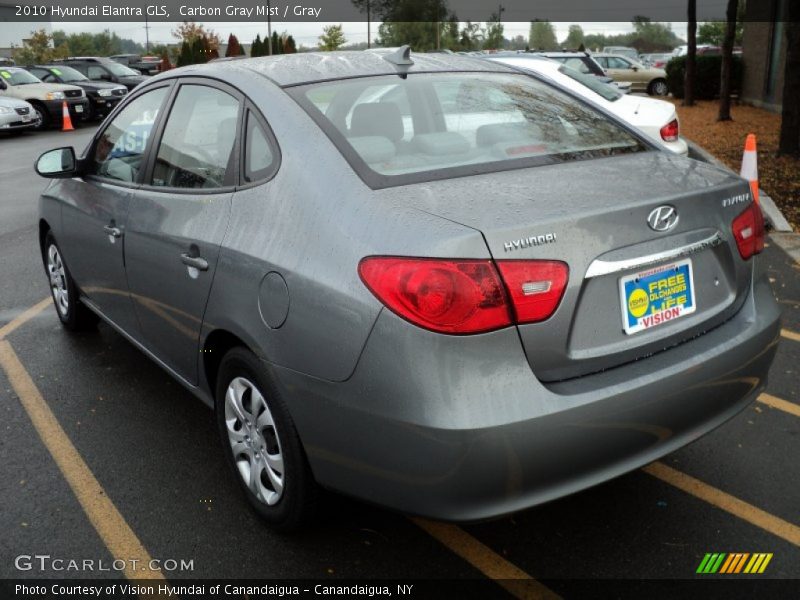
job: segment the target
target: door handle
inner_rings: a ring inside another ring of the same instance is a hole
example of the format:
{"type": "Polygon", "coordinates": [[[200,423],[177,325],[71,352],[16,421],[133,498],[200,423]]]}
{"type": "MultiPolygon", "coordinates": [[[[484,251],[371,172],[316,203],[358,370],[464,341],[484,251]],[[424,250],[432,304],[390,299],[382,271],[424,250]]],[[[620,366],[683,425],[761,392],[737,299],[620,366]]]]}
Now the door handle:
{"type": "Polygon", "coordinates": [[[103,228],[106,233],[111,236],[115,238],[119,238],[122,236],[122,232],[120,228],[110,225],[108,225],[103,228]]]}
{"type": "Polygon", "coordinates": [[[209,266],[208,262],[204,258],[200,257],[191,256],[187,253],[182,253],[181,258],[182,262],[186,265],[194,268],[201,271],[205,271],[208,270],[209,266]]]}

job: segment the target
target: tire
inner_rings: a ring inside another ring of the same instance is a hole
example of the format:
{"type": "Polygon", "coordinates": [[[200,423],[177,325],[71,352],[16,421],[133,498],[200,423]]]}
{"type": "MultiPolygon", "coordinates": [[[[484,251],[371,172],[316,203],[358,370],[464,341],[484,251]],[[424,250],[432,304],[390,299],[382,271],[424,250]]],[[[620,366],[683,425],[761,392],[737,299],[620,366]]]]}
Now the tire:
{"type": "Polygon", "coordinates": [[[43,258],[45,270],[49,280],[52,295],[56,312],[63,326],[70,331],[81,331],[94,328],[98,320],[97,316],[80,301],[78,289],[70,274],[60,249],[52,233],[48,232],[46,236],[43,251],[43,258]]]}
{"type": "Polygon", "coordinates": [[[231,350],[223,357],[218,371],[216,397],[216,418],[226,462],[251,506],[273,529],[286,532],[299,529],[311,521],[315,513],[319,490],[312,474],[299,437],[285,404],[278,394],[262,362],[247,349],[239,347],[231,350]]]}
{"type": "Polygon", "coordinates": [[[50,128],[51,124],[51,120],[50,115],[46,108],[42,105],[36,102],[31,102],[34,109],[40,117],[39,125],[33,128],[34,131],[40,131],[45,130],[50,128]]]}
{"type": "Polygon", "coordinates": [[[669,89],[666,80],[662,79],[656,79],[649,84],[648,89],[648,94],[652,96],[667,96],[669,89]]]}

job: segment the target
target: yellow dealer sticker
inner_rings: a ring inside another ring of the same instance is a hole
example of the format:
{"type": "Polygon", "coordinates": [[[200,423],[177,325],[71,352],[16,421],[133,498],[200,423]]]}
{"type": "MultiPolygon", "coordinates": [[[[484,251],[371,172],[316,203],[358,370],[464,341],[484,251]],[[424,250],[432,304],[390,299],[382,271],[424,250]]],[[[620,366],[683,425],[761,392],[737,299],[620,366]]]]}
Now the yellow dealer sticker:
{"type": "Polygon", "coordinates": [[[0,71],[0,76],[1,76],[6,79],[10,79],[11,78],[11,74],[7,71],[3,70],[4,71],[0,71]]]}

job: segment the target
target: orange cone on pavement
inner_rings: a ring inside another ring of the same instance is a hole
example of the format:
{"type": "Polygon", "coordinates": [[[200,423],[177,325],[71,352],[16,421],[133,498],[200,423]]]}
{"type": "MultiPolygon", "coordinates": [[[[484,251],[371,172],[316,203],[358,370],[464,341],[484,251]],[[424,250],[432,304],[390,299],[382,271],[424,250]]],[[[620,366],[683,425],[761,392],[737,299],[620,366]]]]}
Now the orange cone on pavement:
{"type": "Polygon", "coordinates": [[[62,123],[63,121],[62,131],[74,131],[74,128],[72,124],[67,103],[66,101],[63,101],[62,106],[62,123]]]}
{"type": "Polygon", "coordinates": [[[746,140],[741,169],[740,176],[749,181],[753,198],[757,204],[759,199],[758,188],[757,150],[756,147],[756,138],[755,134],[748,134],[746,140]]]}

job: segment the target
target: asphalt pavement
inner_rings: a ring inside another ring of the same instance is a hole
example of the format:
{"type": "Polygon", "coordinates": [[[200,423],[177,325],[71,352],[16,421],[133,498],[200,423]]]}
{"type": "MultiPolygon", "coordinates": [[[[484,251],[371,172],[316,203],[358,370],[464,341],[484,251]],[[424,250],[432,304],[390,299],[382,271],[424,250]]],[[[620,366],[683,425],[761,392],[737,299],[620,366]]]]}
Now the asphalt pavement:
{"type": "Polygon", "coordinates": [[[191,561],[193,568],[164,573],[170,581],[188,578],[362,580],[397,579],[412,582],[434,579],[483,582],[494,579],[492,594],[525,597],[552,593],[566,597],[584,596],[580,583],[600,578],[624,585],[635,580],[679,580],[717,576],[695,574],[706,553],[772,553],[765,573],[741,578],[800,579],[800,322],[800,264],[772,241],[763,253],[784,317],[784,332],[765,395],[721,428],[654,465],[589,490],[501,520],[458,526],[421,521],[332,494],[326,496],[318,526],[295,536],[275,535],[250,511],[224,467],[212,413],[124,339],[104,324],[92,333],[70,334],[62,329],[52,306],[26,313],[49,295],[37,242],[37,197],[47,183],[33,172],[33,160],[44,150],[70,144],[81,150],[94,131],[84,126],[74,133],[47,132],[0,139],[0,336],[19,360],[20,369],[0,368],[0,578],[122,578],[120,571],[20,570],[18,556],[37,555],[111,562],[121,554],[114,540],[137,540],[151,558],[191,561]],[[98,495],[113,503],[121,520],[113,523],[91,507],[98,495]],[[65,468],[56,454],[74,450],[65,468]],[[86,468],[71,479],[66,471],[76,464],[86,468]]]}

